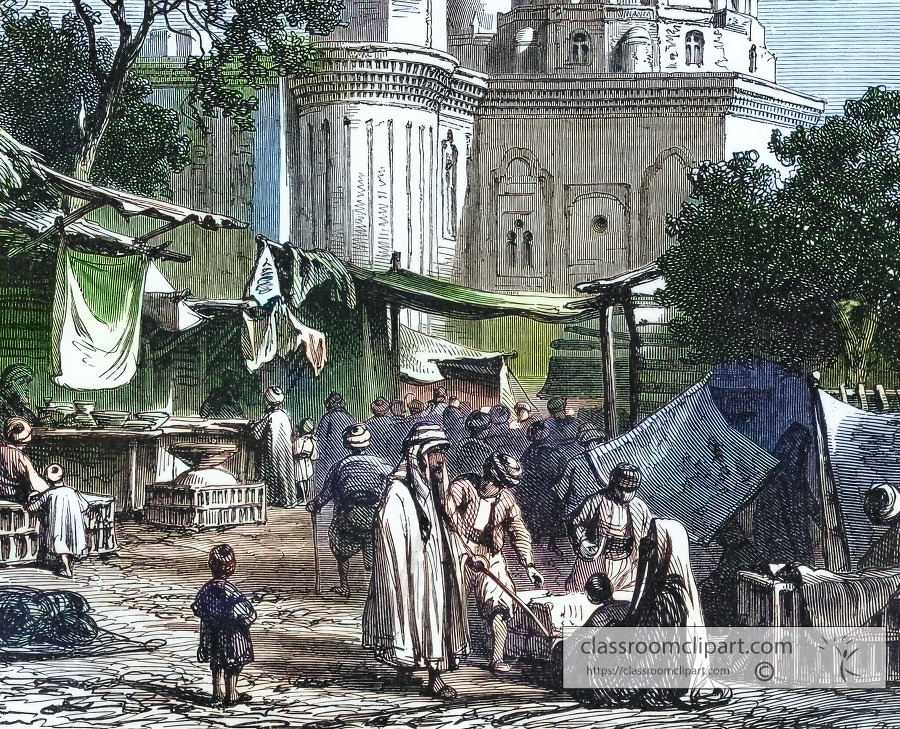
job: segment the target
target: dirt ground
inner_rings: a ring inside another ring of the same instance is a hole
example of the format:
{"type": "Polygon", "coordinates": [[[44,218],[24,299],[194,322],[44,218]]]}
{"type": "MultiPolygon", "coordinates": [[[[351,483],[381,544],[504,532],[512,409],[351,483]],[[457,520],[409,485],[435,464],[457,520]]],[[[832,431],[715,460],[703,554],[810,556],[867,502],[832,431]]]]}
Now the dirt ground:
{"type": "MultiPolygon", "coordinates": [[[[105,559],[89,559],[79,564],[73,582],[31,567],[0,570],[0,584],[78,591],[87,599],[104,634],[91,655],[0,663],[0,727],[115,727],[142,728],[232,727],[330,729],[341,727],[448,727],[609,728],[720,727],[756,729],[834,727],[886,729],[900,726],[900,697],[895,689],[871,691],[740,691],[729,705],[697,712],[671,711],[598,710],[582,707],[565,694],[540,686],[544,680],[532,667],[519,666],[501,679],[488,672],[484,656],[477,653],[447,679],[459,692],[459,699],[445,703],[421,696],[418,688],[396,686],[392,672],[376,664],[360,643],[360,628],[367,578],[360,563],[354,565],[352,598],[344,599],[327,593],[337,577],[327,545],[328,513],[319,516],[323,596],[315,596],[310,517],[303,510],[272,510],[268,525],[197,534],[171,533],[134,524],[120,525],[120,553],[105,559]],[[254,602],[260,618],[252,630],[256,659],[242,674],[242,688],[253,696],[251,703],[225,710],[210,708],[208,670],[196,662],[198,622],[189,609],[195,592],[208,577],[205,564],[209,548],[223,541],[234,546],[240,562],[235,582],[254,602]]],[[[539,567],[543,567],[551,586],[558,585],[567,560],[539,552],[539,567]]]]}

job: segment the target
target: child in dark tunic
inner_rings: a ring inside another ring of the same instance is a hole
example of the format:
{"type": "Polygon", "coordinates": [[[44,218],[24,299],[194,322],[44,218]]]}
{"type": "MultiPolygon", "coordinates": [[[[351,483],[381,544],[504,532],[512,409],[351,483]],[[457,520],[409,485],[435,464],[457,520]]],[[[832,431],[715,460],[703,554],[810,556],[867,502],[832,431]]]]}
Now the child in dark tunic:
{"type": "Polygon", "coordinates": [[[236,688],[237,679],[243,667],[254,659],[249,627],[258,618],[251,602],[227,579],[234,574],[237,564],[233,549],[228,545],[219,545],[210,551],[208,563],[213,578],[200,589],[192,606],[193,611],[201,620],[198,662],[209,663],[212,674],[213,705],[217,707],[233,705],[250,700],[250,696],[246,694],[237,695],[236,688]],[[223,675],[225,688],[224,699],[222,693],[221,682],[223,675]]]}

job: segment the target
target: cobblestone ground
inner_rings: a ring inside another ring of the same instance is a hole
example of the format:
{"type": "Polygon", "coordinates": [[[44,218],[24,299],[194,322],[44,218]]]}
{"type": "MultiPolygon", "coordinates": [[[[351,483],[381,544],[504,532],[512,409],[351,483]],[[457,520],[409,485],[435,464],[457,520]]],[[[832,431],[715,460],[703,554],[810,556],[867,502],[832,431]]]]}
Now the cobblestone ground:
{"type": "MultiPolygon", "coordinates": [[[[900,698],[895,691],[744,691],[728,706],[697,712],[675,711],[587,710],[563,694],[542,687],[538,676],[519,667],[501,680],[486,671],[484,659],[476,655],[449,678],[461,696],[449,704],[422,697],[417,688],[394,686],[392,673],[374,663],[359,641],[366,576],[359,565],[354,574],[355,597],[315,596],[310,523],[305,511],[275,511],[265,527],[235,528],[222,533],[176,534],[129,524],[121,527],[119,555],[104,560],[92,559],[79,564],[74,582],[29,567],[0,571],[0,584],[75,590],[85,595],[104,634],[91,656],[0,663],[0,726],[29,727],[232,727],[330,729],[341,727],[515,727],[540,728],[637,727],[727,727],[757,729],[821,727],[866,727],[886,729],[900,726],[900,698]],[[196,589],[207,579],[205,562],[209,547],[224,540],[234,547],[241,563],[234,581],[253,598],[260,618],[253,629],[256,660],[242,674],[242,689],[253,694],[252,703],[223,711],[208,707],[208,673],[195,660],[198,624],[189,607],[196,589]]],[[[324,592],[337,581],[323,528],[320,532],[324,592]]],[[[551,583],[559,577],[548,568],[551,583]]]]}

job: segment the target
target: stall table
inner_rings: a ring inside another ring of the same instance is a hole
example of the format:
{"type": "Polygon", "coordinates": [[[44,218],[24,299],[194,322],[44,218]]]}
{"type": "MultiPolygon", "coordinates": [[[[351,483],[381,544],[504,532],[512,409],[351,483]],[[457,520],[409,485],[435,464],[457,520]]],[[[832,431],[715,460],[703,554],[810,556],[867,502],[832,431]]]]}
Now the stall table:
{"type": "Polygon", "coordinates": [[[149,485],[173,480],[188,467],[169,453],[168,448],[176,443],[224,443],[237,445],[237,452],[225,465],[242,483],[250,482],[253,468],[253,459],[247,420],[209,420],[201,418],[172,418],[158,430],[136,430],[125,428],[37,428],[33,442],[26,449],[36,468],[40,469],[51,463],[59,463],[66,471],[68,484],[83,493],[114,498],[115,510],[131,514],[144,509],[146,489],[149,485]]]}

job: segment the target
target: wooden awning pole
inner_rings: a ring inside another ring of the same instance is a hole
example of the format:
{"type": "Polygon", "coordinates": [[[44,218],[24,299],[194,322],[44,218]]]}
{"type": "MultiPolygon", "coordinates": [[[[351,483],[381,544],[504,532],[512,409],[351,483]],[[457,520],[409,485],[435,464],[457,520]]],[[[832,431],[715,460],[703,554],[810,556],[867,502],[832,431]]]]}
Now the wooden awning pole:
{"type": "Polygon", "coordinates": [[[640,391],[640,340],[637,328],[634,303],[629,293],[623,304],[625,318],[628,331],[629,361],[628,377],[629,387],[629,428],[633,428],[637,424],[639,413],[640,391]]]}
{"type": "Polygon", "coordinates": [[[603,319],[601,335],[603,358],[604,415],[606,435],[607,440],[612,440],[618,436],[618,429],[616,399],[615,368],[615,346],[613,324],[613,319],[615,312],[615,306],[606,306],[602,309],[603,319]]]}

